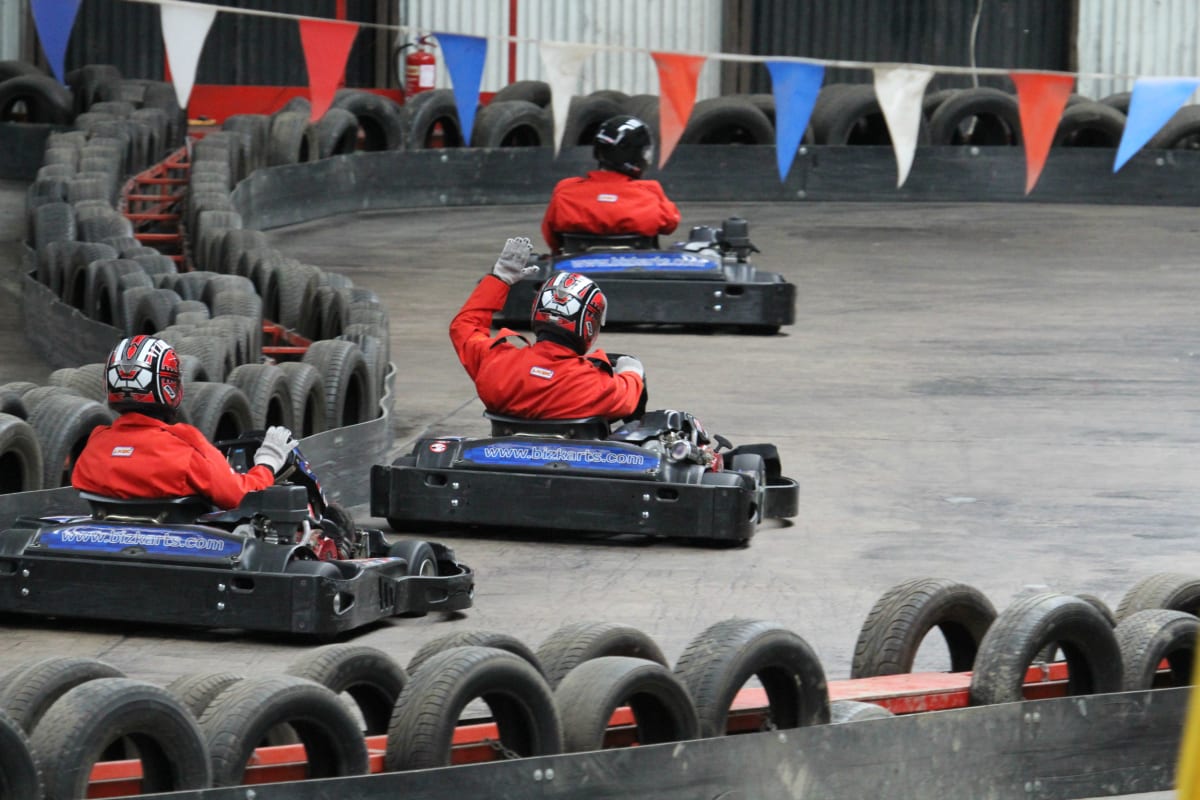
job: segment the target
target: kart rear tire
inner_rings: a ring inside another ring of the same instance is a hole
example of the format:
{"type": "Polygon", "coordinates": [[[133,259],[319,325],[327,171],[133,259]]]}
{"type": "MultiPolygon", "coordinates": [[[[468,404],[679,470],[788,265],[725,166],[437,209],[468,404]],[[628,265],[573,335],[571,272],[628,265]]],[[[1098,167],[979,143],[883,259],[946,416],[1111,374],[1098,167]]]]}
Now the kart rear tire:
{"type": "Polygon", "coordinates": [[[388,557],[404,558],[408,565],[408,576],[438,576],[436,556],[431,546],[426,541],[406,539],[395,542],[388,547],[388,557]]]}
{"type": "Polygon", "coordinates": [[[43,790],[39,770],[31,751],[31,745],[24,731],[4,713],[0,710],[0,796],[15,798],[41,798],[43,790]]]}
{"type": "MultiPolygon", "coordinates": [[[[39,490],[43,487],[44,467],[35,429],[19,415],[0,411],[0,494],[39,490]]],[[[24,413],[24,405],[20,397],[14,393],[0,392],[0,405],[11,411],[20,410],[24,413]]]]}
{"type": "Polygon", "coordinates": [[[873,606],[862,626],[855,647],[851,671],[851,678],[858,678],[910,673],[920,645],[935,626],[944,637],[951,661],[949,671],[958,672],[970,670],[976,659],[980,644],[996,617],[996,612],[990,601],[978,590],[965,584],[939,578],[920,578],[899,584],[886,591],[873,606]]]}
{"type": "Polygon", "coordinates": [[[367,774],[369,766],[367,748],[357,720],[332,690],[305,678],[288,675],[244,679],[219,695],[199,721],[211,751],[213,787],[241,785],[252,752],[272,729],[282,725],[290,725],[305,748],[307,759],[307,778],[325,778],[367,774]]]}
{"type": "Polygon", "coordinates": [[[1037,655],[1050,645],[1056,645],[1063,653],[1068,666],[1067,696],[1121,691],[1121,653],[1113,630],[1100,612],[1088,602],[1077,597],[1055,593],[1039,593],[1016,600],[998,616],[983,638],[973,668],[969,693],[971,706],[1024,700],[1023,686],[1028,669],[1037,655]]]}
{"type": "Polygon", "coordinates": [[[688,688],[697,708],[703,738],[726,734],[730,707],[737,693],[751,677],[757,676],[767,695],[769,707],[768,714],[774,728],[783,729],[828,723],[830,718],[829,699],[824,671],[816,654],[803,638],[775,623],[744,619],[730,619],[711,625],[689,644],[674,667],[674,672],[688,688]]]}
{"type": "Polygon", "coordinates": [[[166,686],[166,691],[181,702],[197,721],[217,697],[231,686],[244,679],[243,675],[229,672],[207,673],[188,674],[180,676],[166,686]]]}
{"type": "Polygon", "coordinates": [[[617,708],[630,707],[635,720],[637,745],[646,745],[691,740],[699,737],[699,722],[695,706],[685,686],[665,665],[636,658],[610,656],[591,660],[580,665],[563,679],[555,690],[555,700],[561,715],[565,752],[583,752],[603,749],[609,722],[617,708]]]}
{"type": "Polygon", "coordinates": [[[473,700],[482,700],[487,703],[497,726],[500,746],[520,757],[558,754],[562,752],[562,731],[552,692],[541,675],[525,660],[507,651],[485,647],[459,647],[439,653],[430,658],[419,673],[413,675],[397,701],[389,725],[385,762],[385,770],[396,771],[449,766],[454,732],[461,712],[473,700]]]}
{"type": "Polygon", "coordinates": [[[830,703],[830,723],[835,724],[875,719],[890,718],[894,716],[892,712],[884,707],[874,703],[846,700],[838,700],[830,703]]]}
{"type": "Polygon", "coordinates": [[[48,710],[67,692],[84,683],[103,678],[124,678],[124,673],[115,667],[99,660],[83,657],[51,657],[30,664],[7,675],[8,684],[0,691],[0,708],[18,725],[28,733],[32,733],[48,710]]]}
{"type": "Polygon", "coordinates": [[[1157,573],[1138,582],[1128,590],[1119,603],[1115,613],[1118,623],[1138,611],[1152,609],[1165,609],[1181,611],[1200,616],[1200,576],[1180,573],[1157,573]]]}
{"type": "Polygon", "coordinates": [[[636,628],[618,623],[586,621],[564,625],[553,632],[537,647],[536,656],[551,687],[557,687],[570,672],[581,664],[594,658],[617,656],[642,659],[666,666],[670,666],[661,650],[651,637],[636,628]]]}
{"type": "Polygon", "coordinates": [[[30,737],[32,753],[44,776],[46,798],[64,799],[86,797],[92,769],[113,744],[131,741],[137,748],[142,770],[141,791],[149,793],[209,788],[210,782],[209,752],[196,721],[183,705],[161,687],[127,678],[104,678],[75,687],[49,709],[30,737]]]}
{"type": "Polygon", "coordinates": [[[480,630],[473,630],[450,633],[435,639],[422,646],[410,660],[407,668],[409,674],[415,674],[420,667],[433,656],[446,650],[457,647],[488,647],[507,651],[525,660],[541,674],[545,674],[537,656],[531,648],[520,640],[509,634],[480,630]]]}
{"type": "Polygon", "coordinates": [[[348,694],[361,712],[365,726],[363,732],[369,736],[386,734],[392,710],[409,677],[408,672],[386,653],[370,646],[346,644],[332,644],[312,650],[291,663],[284,673],[312,680],[338,694],[348,694]]]}

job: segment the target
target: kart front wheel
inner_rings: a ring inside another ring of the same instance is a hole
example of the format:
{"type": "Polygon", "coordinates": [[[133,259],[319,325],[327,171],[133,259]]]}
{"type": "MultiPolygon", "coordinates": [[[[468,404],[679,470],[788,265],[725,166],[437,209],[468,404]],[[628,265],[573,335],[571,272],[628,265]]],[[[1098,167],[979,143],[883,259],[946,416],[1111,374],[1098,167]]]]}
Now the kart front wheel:
{"type": "Polygon", "coordinates": [[[402,540],[390,545],[388,552],[389,557],[396,557],[405,559],[408,564],[408,575],[416,577],[436,577],[438,573],[436,557],[432,548],[427,542],[420,540],[402,540]]]}

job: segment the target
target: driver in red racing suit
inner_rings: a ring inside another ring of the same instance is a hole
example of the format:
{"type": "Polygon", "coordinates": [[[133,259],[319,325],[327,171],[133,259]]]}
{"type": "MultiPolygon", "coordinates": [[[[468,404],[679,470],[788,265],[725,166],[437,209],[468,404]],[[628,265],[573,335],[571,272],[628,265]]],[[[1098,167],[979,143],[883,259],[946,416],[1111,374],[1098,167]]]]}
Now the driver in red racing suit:
{"type": "Polygon", "coordinates": [[[651,158],[652,144],[648,128],[642,121],[630,116],[616,116],[604,122],[595,136],[594,153],[600,168],[589,172],[587,176],[567,178],[556,185],[544,216],[542,227],[543,236],[554,253],[561,250],[560,233],[578,232],[593,234],[636,234],[649,237],[674,232],[681,219],[679,209],[666,196],[656,180],[640,179],[651,158]]]}
{"type": "Polygon", "coordinates": [[[599,416],[614,420],[630,416],[644,408],[644,371],[641,362],[632,356],[619,356],[613,364],[600,349],[588,354],[605,319],[606,299],[597,285],[583,275],[557,272],[541,288],[533,309],[532,327],[538,341],[529,346],[516,346],[510,339],[525,340],[514,331],[505,328],[491,335],[492,314],[503,307],[511,285],[537,269],[526,265],[532,246],[528,238],[509,238],[491,274],[483,278],[452,321],[449,333],[457,354],[486,408],[491,412],[535,419],[569,419],[599,416]]]}
{"type": "Polygon", "coordinates": [[[105,374],[109,406],[121,414],[112,425],[95,428],[72,470],[72,485],[79,490],[119,499],[154,499],[201,495],[223,510],[236,507],[247,493],[271,486],[296,443],[287,427],[270,427],[255,455],[255,466],[243,475],[234,471],[220,451],[196,427],[175,421],[183,392],[177,355],[167,342],[141,334],[121,341],[108,358],[105,374]]]}

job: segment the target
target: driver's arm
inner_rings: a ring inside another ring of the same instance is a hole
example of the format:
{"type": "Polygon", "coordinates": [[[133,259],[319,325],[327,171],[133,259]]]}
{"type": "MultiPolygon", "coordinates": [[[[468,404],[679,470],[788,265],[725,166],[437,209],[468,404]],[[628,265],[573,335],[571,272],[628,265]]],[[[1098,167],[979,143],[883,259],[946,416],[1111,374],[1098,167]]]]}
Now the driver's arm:
{"type": "Polygon", "coordinates": [[[495,342],[491,332],[492,314],[503,308],[510,288],[505,282],[494,275],[488,274],[482,279],[451,322],[449,334],[457,355],[470,377],[474,380],[487,353],[495,342]]]}
{"type": "Polygon", "coordinates": [[[189,437],[193,449],[188,471],[188,479],[194,493],[207,497],[220,509],[231,509],[237,507],[247,493],[263,489],[274,484],[274,475],[269,467],[256,465],[243,475],[233,470],[222,453],[202,436],[197,429],[195,437],[189,437]]]}

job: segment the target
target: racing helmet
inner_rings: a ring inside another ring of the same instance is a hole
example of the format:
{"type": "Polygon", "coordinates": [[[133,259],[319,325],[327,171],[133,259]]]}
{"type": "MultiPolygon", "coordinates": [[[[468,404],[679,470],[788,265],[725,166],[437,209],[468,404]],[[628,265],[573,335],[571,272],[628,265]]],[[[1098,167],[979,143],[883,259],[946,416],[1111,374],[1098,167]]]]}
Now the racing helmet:
{"type": "Polygon", "coordinates": [[[552,275],[542,286],[535,297],[532,315],[532,329],[535,334],[566,343],[582,355],[588,352],[594,343],[606,318],[607,300],[597,284],[589,278],[577,273],[559,272],[552,275]]]}
{"type": "Polygon", "coordinates": [[[653,151],[653,144],[649,128],[641,119],[627,115],[617,115],[603,122],[596,133],[594,141],[594,156],[602,168],[618,172],[633,178],[640,177],[650,162],[653,151]]]}
{"type": "Polygon", "coordinates": [[[108,405],[117,412],[135,411],[144,412],[157,410],[174,412],[180,406],[183,392],[179,360],[176,351],[164,340],[145,335],[138,335],[121,340],[109,356],[106,366],[105,377],[108,405]]]}

